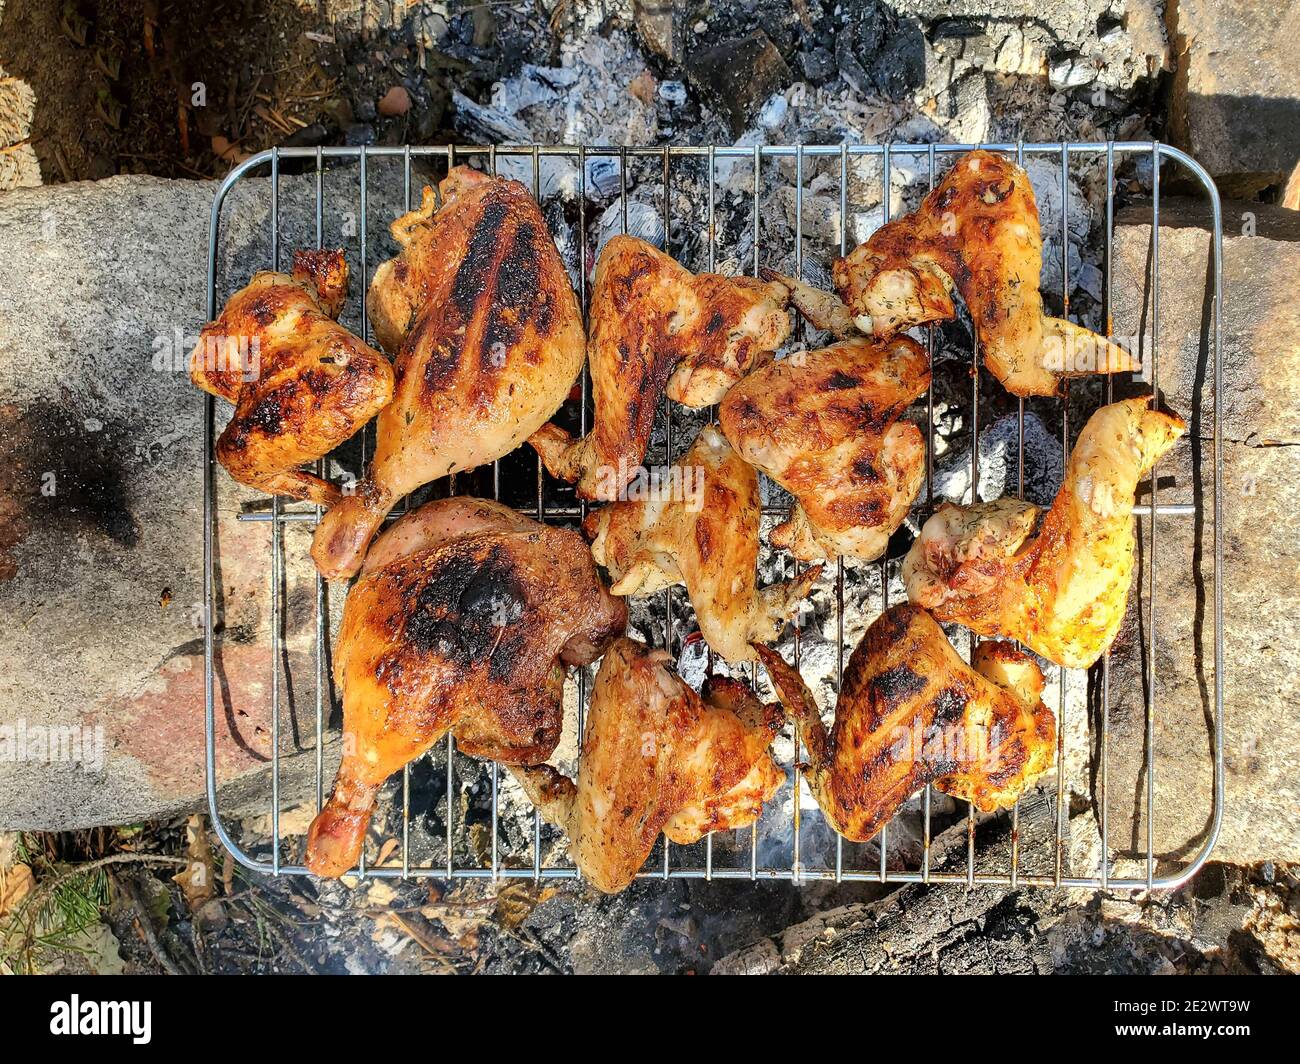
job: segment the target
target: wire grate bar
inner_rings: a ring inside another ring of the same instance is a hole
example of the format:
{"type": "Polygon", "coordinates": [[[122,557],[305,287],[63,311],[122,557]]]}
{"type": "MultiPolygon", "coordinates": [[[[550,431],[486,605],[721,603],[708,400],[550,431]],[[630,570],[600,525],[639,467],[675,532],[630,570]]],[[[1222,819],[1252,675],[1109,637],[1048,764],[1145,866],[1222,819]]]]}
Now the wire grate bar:
{"type": "MultiPolygon", "coordinates": [[[[1049,870],[1026,871],[1020,850],[1020,803],[1010,810],[1012,829],[1008,859],[1002,868],[975,864],[979,817],[970,803],[955,823],[965,829],[965,859],[956,866],[935,867],[934,797],[930,786],[920,791],[921,835],[919,855],[891,848],[889,824],[879,832],[874,860],[856,865],[839,835],[831,853],[810,862],[803,837],[801,745],[795,734],[788,858],[770,862],[759,839],[772,810],[744,836],[727,840],[725,862],[710,834],[695,864],[673,858],[689,851],[663,842],[661,860],[640,875],[663,879],[952,884],[1150,890],[1184,883],[1206,860],[1217,835],[1223,800],[1222,496],[1218,403],[1214,404],[1212,513],[1198,513],[1197,503],[1161,502],[1153,470],[1149,500],[1133,509],[1151,525],[1146,541],[1145,597],[1145,851],[1141,877],[1117,876],[1111,862],[1108,813],[1111,665],[1109,652],[1099,664],[1100,712],[1088,725],[1098,752],[1100,861],[1080,875],[1070,866],[1065,732],[1069,670],[1058,669],[1058,737],[1053,854],[1049,870]],[[1158,584],[1155,562],[1159,519],[1191,517],[1214,521],[1214,798],[1210,833],[1200,852],[1180,867],[1158,868],[1153,817],[1157,790],[1154,723],[1159,702],[1154,663],[1158,584]]],[[[236,167],[219,188],[213,207],[209,255],[208,318],[216,317],[218,294],[245,280],[221,277],[220,234],[223,204],[234,185],[253,175],[268,175],[270,268],[280,268],[284,216],[283,160],[306,160],[313,191],[311,226],[317,248],[324,247],[327,217],[326,174],[355,165],[362,292],[381,253],[368,233],[368,197],[387,170],[400,162],[400,192],[408,211],[416,198],[415,161],[443,173],[470,159],[496,174],[503,159],[520,160],[530,169],[531,190],[540,198],[547,161],[573,159],[577,172],[577,289],[584,316],[589,308],[588,165],[595,158],[613,159],[618,169],[618,228],[629,232],[629,202],[644,183],[642,170],[660,170],[658,187],[645,186],[661,202],[666,250],[673,254],[674,163],[703,175],[704,194],[679,222],[696,231],[704,268],[717,271],[728,230],[718,225],[721,200],[734,207],[735,177],[719,182],[719,163],[733,159],[752,168],[752,183],[738,196],[752,216],[739,227],[752,235],[752,261],[740,267],[757,275],[765,259],[763,189],[793,179],[794,274],[804,280],[806,255],[817,241],[805,232],[806,181],[838,180],[838,253],[848,253],[855,167],[879,165],[882,180],[881,225],[891,220],[895,160],[906,158],[925,165],[922,181],[935,188],[943,160],[975,148],[1057,161],[1062,199],[1061,316],[1070,318],[1069,189],[1071,158],[1104,170],[1105,204],[1103,316],[1112,335],[1116,165],[1120,159],[1147,158],[1152,164],[1150,388],[1157,390],[1161,330],[1159,225],[1162,166],[1179,165],[1201,183],[1214,218],[1210,323],[1206,330],[1216,397],[1221,387],[1220,344],[1222,285],[1221,207],[1212,182],[1196,161],[1161,142],[1080,143],[689,146],[479,145],[283,148],[261,153],[236,167]]],[[[204,645],[208,794],[214,829],[225,846],[247,868],[275,875],[306,875],[303,866],[285,862],[281,834],[281,713],[289,660],[285,645],[286,525],[314,527],[322,508],[276,497],[242,513],[218,513],[214,480],[215,407],[210,397],[205,403],[204,645]],[[215,605],[215,537],[223,521],[269,523],[271,677],[269,691],[272,755],[268,797],[273,838],[267,848],[250,854],[231,834],[221,816],[216,777],[215,647],[221,627],[215,605]]],[[[456,813],[456,748],[450,735],[445,743],[445,861],[418,860],[412,852],[412,767],[405,767],[392,801],[400,803],[400,855],[374,865],[375,838],[357,869],[362,877],[569,880],[579,877],[561,853],[544,853],[541,819],[534,810],[527,852],[509,853],[502,830],[504,791],[499,765],[474,770],[491,791],[491,842],[477,862],[464,860],[468,827],[456,813]]],[[[323,805],[327,718],[336,707],[328,669],[329,587],[314,574],[314,807],[323,805]]],[[[578,522],[587,515],[587,504],[554,492],[538,458],[535,499],[519,512],[542,521],[578,522]]],[[[834,569],[834,672],[837,688],[844,675],[850,571],[839,558],[834,569]]],[[[936,400],[932,386],[925,397],[927,490],[912,512],[915,521],[935,511],[936,400]]],[[[981,378],[978,349],[972,351],[970,498],[978,502],[981,378]]],[[[1017,400],[1016,494],[1025,497],[1025,403],[1017,400]]],[[[579,752],[590,687],[585,669],[575,674],[579,752]]],[[[590,425],[591,382],[583,369],[578,419],[583,435],[590,425]]],[[[1060,399],[1061,446],[1068,461],[1071,431],[1069,388],[1060,399]]],[[[890,606],[891,559],[878,562],[881,610],[890,606]]],[[[673,412],[665,402],[665,461],[671,466],[676,450],[673,412]]],[[[675,636],[673,591],[666,589],[664,637],[671,651],[675,636]]],[[[800,666],[803,637],[800,616],[794,620],[794,660],[800,666]]],[[[789,505],[772,503],[762,507],[764,517],[788,518],[789,505]]],[[[502,499],[502,466],[492,464],[492,498],[502,499]]],[[[925,327],[925,343],[933,364],[936,345],[934,326],[925,327]]],[[[800,317],[793,339],[807,344],[811,331],[800,317]]],[[[361,337],[370,342],[370,324],[362,301],[361,337]]],[[[360,438],[363,463],[370,444],[369,429],[360,438]]],[[[748,677],[758,690],[760,670],[751,664],[748,677]]],[[[1114,401],[1114,379],[1107,378],[1106,399],[1114,401]]],[[[331,464],[323,459],[316,468],[325,476],[331,464]]]]}

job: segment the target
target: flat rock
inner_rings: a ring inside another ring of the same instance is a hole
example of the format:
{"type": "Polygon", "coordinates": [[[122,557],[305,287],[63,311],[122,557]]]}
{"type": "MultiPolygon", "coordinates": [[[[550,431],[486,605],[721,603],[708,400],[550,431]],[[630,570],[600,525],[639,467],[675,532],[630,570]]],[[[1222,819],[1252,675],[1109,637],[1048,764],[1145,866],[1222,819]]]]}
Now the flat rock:
{"type": "MultiPolygon", "coordinates": [[[[1154,809],[1150,821],[1159,869],[1176,869],[1202,848],[1210,829],[1213,804],[1214,581],[1213,416],[1217,399],[1223,434],[1224,750],[1225,800],[1215,859],[1240,863],[1300,859],[1300,805],[1294,760],[1300,745],[1300,676],[1294,652],[1295,618],[1300,610],[1300,546],[1290,534],[1300,502],[1294,448],[1300,441],[1300,317],[1290,281],[1300,267],[1300,215],[1278,208],[1225,202],[1222,394],[1215,396],[1207,341],[1210,312],[1206,294],[1210,249],[1205,208],[1198,201],[1166,198],[1161,201],[1158,343],[1149,272],[1151,229],[1149,207],[1136,206],[1119,213],[1115,238],[1115,333],[1139,338],[1147,366],[1153,368],[1167,407],[1189,419],[1190,433],[1158,466],[1160,503],[1194,503],[1196,517],[1159,516],[1153,555],[1150,518],[1139,518],[1139,563],[1124,625],[1113,648],[1110,676],[1108,777],[1103,789],[1099,763],[1094,761],[1093,796],[1098,813],[1106,791],[1110,847],[1117,856],[1145,856],[1148,830],[1146,706],[1154,704],[1154,809]],[[1154,628],[1148,584],[1155,564],[1154,628]],[[1146,650],[1154,630],[1154,660],[1146,650]]],[[[1101,674],[1092,673],[1093,732],[1101,725],[1101,674]]]]}
{"type": "MultiPolygon", "coordinates": [[[[14,664],[0,675],[0,827],[55,830],[132,822],[198,807],[204,797],[203,526],[203,397],[189,384],[183,362],[205,318],[208,219],[216,184],[121,176],[104,181],[16,191],[0,196],[0,554],[0,656],[14,664]],[[53,729],[75,729],[88,743],[75,757],[47,760],[43,738],[53,729]]],[[[268,809],[272,729],[271,523],[235,519],[266,502],[217,471],[217,769],[224,810],[268,809]]],[[[309,524],[286,525],[282,581],[283,641],[278,663],[282,798],[286,803],[314,791],[316,706],[316,582],[307,554],[309,524]]],[[[218,290],[221,301],[270,260],[268,180],[254,177],[236,186],[225,206],[218,290]]],[[[345,321],[358,329],[360,231],[355,169],[340,169],[326,173],[324,242],[348,248],[354,270],[353,297],[345,321]]],[[[286,174],[281,179],[281,264],[287,264],[291,247],[315,245],[314,178],[286,174]]],[[[385,226],[403,189],[399,164],[371,197],[366,225],[371,264],[384,255],[385,226]]],[[[325,637],[341,611],[341,591],[327,601],[325,637]]],[[[331,717],[331,692],[322,687],[322,716],[331,717]]],[[[217,431],[228,414],[218,403],[217,431]]]]}
{"type": "Polygon", "coordinates": [[[1169,17],[1176,71],[1170,104],[1174,141],[1198,159],[1213,174],[1256,173],[1289,174],[1300,157],[1300,83],[1296,79],[1293,48],[1300,29],[1300,9],[1293,4],[1248,0],[1227,4],[1210,0],[1178,0],[1169,17]]]}

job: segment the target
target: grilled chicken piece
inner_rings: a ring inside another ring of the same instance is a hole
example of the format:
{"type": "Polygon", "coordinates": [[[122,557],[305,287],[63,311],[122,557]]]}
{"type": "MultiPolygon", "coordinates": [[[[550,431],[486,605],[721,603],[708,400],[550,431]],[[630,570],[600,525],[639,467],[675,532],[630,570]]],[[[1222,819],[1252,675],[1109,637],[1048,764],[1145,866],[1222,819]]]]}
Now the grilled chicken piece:
{"type": "Polygon", "coordinates": [[[636,476],[647,449],[660,395],[695,409],[717,403],[734,382],[769,359],[790,333],[790,321],[784,307],[788,290],[782,285],[750,278],[690,273],[672,258],[636,237],[616,236],[607,243],[597,263],[590,314],[589,356],[595,412],[594,430],[577,442],[556,425],[547,425],[530,439],[551,475],[576,483],[579,497],[615,501],[622,488],[636,476]]]}
{"type": "Polygon", "coordinates": [[[496,503],[466,497],[434,501],[399,520],[376,541],[362,575],[347,595],[334,661],[344,707],[344,752],[330,800],[309,829],[307,867],[319,876],[341,876],[357,862],[378,790],[391,774],[423,754],[450,731],[464,753],[509,763],[540,763],[552,754],[560,737],[565,667],[593,662],[626,626],[625,602],[608,594],[579,533],[537,524],[496,503]]]}
{"type": "Polygon", "coordinates": [[[836,294],[818,289],[804,281],[780,273],[773,269],[765,267],[759,270],[760,276],[767,281],[779,284],[786,290],[788,303],[816,328],[832,333],[838,340],[863,336],[849,308],[836,294]]]}
{"type": "Polygon", "coordinates": [[[1026,171],[1001,155],[979,150],[964,154],[914,213],[890,222],[832,267],[833,280],[862,331],[885,337],[917,324],[954,318],[952,291],[956,287],[966,304],[986,366],[1008,391],[1019,396],[1056,394],[1060,378],[1141,368],[1128,352],[1086,329],[1044,314],[1039,287],[1042,249],[1037,204],[1026,171]]]}
{"type": "Polygon", "coordinates": [[[204,326],[188,364],[195,386],[235,404],[235,411],[216,444],[216,458],[236,481],[269,493],[333,505],[342,495],[336,486],[299,468],[326,455],[361,429],[392,397],[395,376],[387,359],[335,321],[346,297],[349,271],[342,250],[295,252],[292,275],[261,271],[228,301],[218,319],[204,326]]]}
{"type": "Polygon", "coordinates": [[[1132,574],[1135,546],[1132,511],[1137,483],[1186,430],[1182,419],[1148,409],[1150,397],[1125,400],[1101,408],[1088,420],[1074,448],[1063,484],[1047,514],[1030,503],[1009,499],[963,507],[945,502],[926,523],[903,564],[909,599],[932,610],[940,620],[959,622],[978,633],[1013,637],[1057,664],[1081,669],[1094,663],[1112,642],[1121,624],[1132,574]]]}
{"type": "Polygon", "coordinates": [[[1049,768],[1054,761],[1055,719],[1040,699],[1045,679],[1034,660],[1008,643],[988,641],[976,647],[973,670],[954,651],[939,625],[923,609],[907,604],[892,607],[873,622],[851,656],[843,676],[833,727],[828,735],[815,702],[798,672],[767,646],[756,648],[809,756],[804,778],[831,825],[848,840],[864,842],[872,838],[906,799],[928,783],[987,812],[1012,805],[1031,782],[1049,768]]]}
{"type": "Polygon", "coordinates": [[[930,374],[926,353],[909,337],[890,340],[848,339],[813,352],[799,352],[755,371],[731,389],[719,408],[719,423],[740,456],[796,496],[790,518],[772,532],[771,542],[804,561],[846,555],[868,560],[878,558],[905,517],[925,476],[925,440],[917,426],[896,419],[929,386],[930,374]]]}
{"type": "Polygon", "coordinates": [[[398,219],[391,228],[402,252],[376,272],[367,303],[380,342],[396,352],[397,394],[378,420],[375,458],[364,480],[322,519],[311,551],[322,574],[332,579],[354,575],[378,526],[400,498],[436,478],[489,463],[513,450],[557,411],[579,374],[584,353],[582,319],[570,282],[535,201],[521,184],[456,167],[441,184],[443,205],[436,211],[433,191],[425,189],[422,207],[398,219]]]}
{"type": "Polygon", "coordinates": [[[757,581],[761,506],[756,471],[738,457],[716,426],[704,426],[692,446],[664,480],[644,482],[634,489],[641,498],[610,504],[590,514],[584,523],[596,562],[609,570],[615,595],[648,594],[674,584],[685,583],[706,643],[730,663],[754,659],[750,643],[771,641],[804,599],[820,574],[820,565],[803,572],[798,578],[758,590],[757,581]]]}
{"type": "Polygon", "coordinates": [[[661,832],[673,843],[687,846],[713,831],[743,828],[755,822],[786,776],[768,752],[781,718],[776,706],[762,706],[744,683],[730,678],[709,678],[700,697],[672,671],[668,654],[623,637],[606,652],[595,681],[576,784],[550,766],[510,769],[544,818],[567,832],[572,859],[585,878],[603,892],[616,893],[629,885],[644,864],[661,832]]]}

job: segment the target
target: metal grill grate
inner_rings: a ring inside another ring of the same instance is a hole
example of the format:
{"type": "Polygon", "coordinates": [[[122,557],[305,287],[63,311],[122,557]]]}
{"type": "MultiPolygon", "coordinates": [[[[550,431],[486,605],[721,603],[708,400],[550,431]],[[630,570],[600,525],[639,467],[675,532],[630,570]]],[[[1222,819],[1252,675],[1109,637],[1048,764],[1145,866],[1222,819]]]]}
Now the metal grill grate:
{"type": "MultiPolygon", "coordinates": [[[[621,226],[627,232],[629,168],[661,165],[666,243],[671,244],[671,190],[675,165],[707,165],[706,219],[698,233],[706,245],[707,269],[716,269],[719,238],[715,197],[719,160],[752,167],[752,270],[757,273],[763,253],[761,196],[763,176],[793,169],[796,272],[803,276],[805,166],[838,172],[840,254],[848,251],[849,162],[863,156],[878,159],[883,179],[882,222],[889,218],[891,169],[903,157],[924,168],[932,188],[944,159],[978,146],[1012,155],[1021,163],[1035,155],[1060,160],[1063,317],[1069,314],[1068,176],[1071,158],[1104,158],[1106,190],[1104,307],[1109,332],[1116,161],[1130,156],[1150,160],[1153,175],[1151,259],[1151,381],[1159,354],[1159,226],[1161,162],[1180,164],[1204,189],[1213,215],[1211,297],[1213,314],[1203,336],[1216,398],[1220,392],[1221,216],[1217,191],[1205,171],[1184,153],[1160,143],[1110,143],[947,145],[814,145],[735,147],[445,147],[281,149],[261,153],[240,164],[219,187],[212,209],[209,255],[208,317],[217,315],[221,211],[232,188],[252,173],[269,174],[271,268],[281,267],[281,164],[285,159],[315,175],[315,235],[319,247],[325,230],[324,178],[327,170],[355,167],[362,269],[360,291],[366,291],[376,256],[367,245],[367,205],[379,159],[400,162],[405,203],[412,206],[412,160],[430,160],[442,169],[473,160],[495,173],[502,159],[523,160],[538,195],[546,162],[560,157],[576,164],[580,300],[587,307],[587,160],[600,156],[617,160],[621,226]]],[[[795,757],[792,837],[786,860],[759,860],[759,825],[730,835],[735,864],[716,864],[713,835],[683,856],[665,841],[640,875],[673,878],[919,882],[1144,889],[1176,887],[1207,859],[1218,832],[1223,802],[1223,669],[1220,427],[1216,402],[1212,423],[1213,516],[1214,567],[1213,808],[1207,812],[1208,832],[1199,853],[1169,875],[1156,876],[1153,812],[1157,794],[1154,723],[1159,701],[1154,649],[1158,583],[1154,560],[1158,518],[1183,521],[1197,515],[1192,504],[1159,504],[1153,470],[1149,504],[1134,512],[1151,516],[1145,594],[1147,640],[1145,804],[1145,875],[1127,878],[1112,877],[1106,809],[1110,706],[1110,655],[1100,665],[1101,707],[1099,727],[1089,724],[1089,741],[1097,751],[1102,857],[1098,875],[1074,876],[1068,866],[1065,749],[1066,670],[1060,670],[1055,833],[1050,872],[1025,872],[1019,850],[1019,802],[1011,811],[1011,841],[1004,869],[975,869],[977,816],[972,806],[966,816],[965,871],[931,869],[931,789],[922,792],[923,844],[919,867],[891,867],[888,824],[878,837],[879,861],[874,867],[854,866],[837,835],[833,861],[805,862],[801,853],[801,782],[795,757]]],[[[219,518],[215,504],[214,401],[208,397],[205,416],[204,603],[208,798],[216,834],[243,865],[263,873],[306,874],[304,867],[282,863],[280,770],[283,531],[289,522],[317,522],[320,508],[286,508],[275,498],[265,511],[238,514],[238,520],[270,522],[272,675],[270,679],[272,764],[268,805],[273,829],[269,860],[251,855],[231,836],[222,819],[217,795],[214,688],[214,538],[219,518]]],[[[453,742],[446,740],[446,861],[418,864],[410,860],[411,766],[400,777],[402,864],[358,868],[361,876],[463,878],[569,878],[578,875],[572,865],[543,862],[543,827],[534,812],[531,853],[502,853],[498,828],[502,778],[495,762],[485,769],[491,789],[491,858],[482,865],[457,864],[453,797],[457,770],[453,742]]],[[[315,802],[318,811],[324,795],[323,737],[332,695],[327,675],[326,586],[315,577],[315,802]]],[[[521,511],[544,521],[574,522],[586,513],[585,504],[547,502],[551,482],[537,462],[535,503],[521,511]]],[[[834,565],[837,680],[842,673],[845,647],[845,563],[834,565]]],[[[913,511],[923,519],[934,508],[934,390],[927,395],[927,493],[913,511]]],[[[971,391],[971,493],[979,493],[979,372],[974,372],[971,391]]],[[[1024,399],[1019,402],[1018,492],[1024,496],[1024,399]]],[[[1060,401],[1062,449],[1068,459],[1070,441],[1069,390],[1060,401]]],[[[587,674],[581,670],[568,681],[578,685],[578,733],[587,696],[587,674]]],[[[589,377],[584,369],[579,428],[587,430],[589,377]]],[[[899,563],[881,559],[882,609],[888,605],[889,567],[899,563]]],[[[672,414],[665,408],[668,458],[676,458],[672,414]]],[[[672,639],[672,589],[667,589],[665,637],[672,639]]],[[[495,497],[502,492],[501,462],[491,474],[495,497]]],[[[784,507],[765,506],[764,513],[785,515],[784,507]]],[[[796,627],[794,645],[797,665],[801,638],[796,627]]],[[[1106,381],[1107,401],[1113,398],[1114,381],[1106,381]]],[[[370,340],[363,312],[361,333],[370,340]]],[[[933,360],[934,329],[927,345],[933,360]]],[[[229,278],[235,288],[247,278],[229,278]]]]}

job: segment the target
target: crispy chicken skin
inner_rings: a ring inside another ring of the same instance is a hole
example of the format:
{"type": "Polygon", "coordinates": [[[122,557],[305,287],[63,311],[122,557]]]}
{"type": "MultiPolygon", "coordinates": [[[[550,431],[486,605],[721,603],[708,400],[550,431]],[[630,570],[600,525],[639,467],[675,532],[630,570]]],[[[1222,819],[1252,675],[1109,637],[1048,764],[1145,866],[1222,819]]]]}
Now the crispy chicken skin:
{"type": "Polygon", "coordinates": [[[963,507],[945,502],[927,522],[903,564],[909,599],[931,610],[940,620],[959,622],[977,633],[1015,638],[1041,655],[1068,668],[1084,668],[1095,662],[1112,642],[1121,624],[1131,580],[1135,546],[1132,511],[1137,483],[1186,430],[1183,420],[1149,409],[1150,396],[1102,406],[1087,422],[1071,455],[1063,485],[1046,515],[1030,503],[1009,499],[963,507]]]}
{"type": "Polygon", "coordinates": [[[552,754],[560,737],[565,667],[593,662],[626,627],[625,602],[608,594],[579,533],[538,524],[495,502],[455,497],[432,502],[397,521],[376,542],[363,574],[348,593],[334,657],[335,679],[341,689],[344,715],[344,752],[330,800],[308,830],[307,868],[321,876],[341,876],[357,862],[379,787],[393,773],[428,750],[450,731],[464,753],[509,763],[540,763],[552,754]]]}
{"type": "Polygon", "coordinates": [[[916,425],[896,419],[929,386],[930,374],[926,353],[908,336],[886,341],[863,338],[843,340],[820,350],[796,353],[755,371],[732,388],[718,409],[721,427],[740,456],[796,496],[790,519],[772,531],[771,545],[790,550],[797,559],[810,560],[847,555],[870,561],[882,555],[892,534],[904,520],[925,476],[925,440],[916,425]]]}
{"type": "Polygon", "coordinates": [[[785,777],[768,750],[781,718],[775,706],[763,706],[741,680],[711,677],[699,696],[673,672],[668,654],[623,637],[605,653],[595,680],[576,784],[550,766],[509,768],[544,818],[567,832],[571,857],[585,878],[601,891],[614,894],[629,885],[644,864],[661,832],[673,843],[687,846],[712,831],[742,828],[754,823],[785,777]]]}
{"type": "Polygon", "coordinates": [[[442,207],[436,210],[433,192],[426,188],[421,208],[396,220],[391,232],[403,250],[376,272],[367,303],[379,342],[396,353],[396,393],[378,420],[375,457],[365,479],[320,522],[311,551],[321,573],[331,579],[356,574],[368,545],[384,518],[400,498],[436,478],[486,464],[514,450],[558,410],[580,372],[584,351],[582,320],[571,284],[535,201],[521,184],[458,167],[441,183],[442,207]]]}
{"type": "Polygon", "coordinates": [[[796,579],[758,590],[757,577],[761,508],[757,476],[753,468],[739,457],[714,425],[704,427],[664,484],[644,493],[654,497],[613,503],[590,514],[584,524],[596,562],[609,570],[614,595],[648,594],[676,583],[685,583],[702,633],[709,646],[731,663],[754,659],[750,643],[773,640],[818,578],[820,566],[809,568],[796,579]]]}
{"type": "Polygon", "coordinates": [[[868,629],[846,666],[831,731],[828,735],[816,704],[798,672],[767,646],[756,648],[809,756],[804,778],[831,825],[848,840],[864,842],[872,838],[907,798],[928,783],[987,812],[1011,805],[1054,761],[1055,719],[1040,699],[1045,679],[1034,660],[1008,643],[989,641],[976,647],[973,670],[959,657],[934,619],[917,606],[902,604],[885,611],[868,629]]]}
{"type": "Polygon", "coordinates": [[[1008,158],[979,149],[962,155],[915,212],[882,226],[866,242],[833,265],[832,278],[862,331],[885,337],[917,324],[954,318],[953,287],[966,303],[987,368],[1011,393],[1020,396],[1056,394],[1060,378],[1139,369],[1131,354],[1086,329],[1044,314],[1039,287],[1042,247],[1036,198],[1026,172],[1008,158]]]}
{"type": "Polygon", "coordinates": [[[691,273],[669,256],[636,237],[616,236],[607,243],[597,262],[590,313],[589,360],[595,411],[594,431],[577,442],[556,425],[547,425],[530,439],[551,475],[576,484],[579,497],[614,501],[644,460],[660,395],[696,409],[717,403],[733,383],[769,358],[790,333],[785,287],[751,278],[691,273]]]}
{"type": "Polygon", "coordinates": [[[299,467],[321,458],[353,435],[392,399],[394,377],[388,360],[335,321],[346,297],[349,271],[342,250],[295,251],[292,275],[261,271],[228,301],[219,317],[202,328],[199,341],[189,360],[190,377],[198,387],[235,405],[233,416],[216,443],[216,458],[236,481],[266,492],[331,505],[342,496],[337,487],[299,467]]]}

